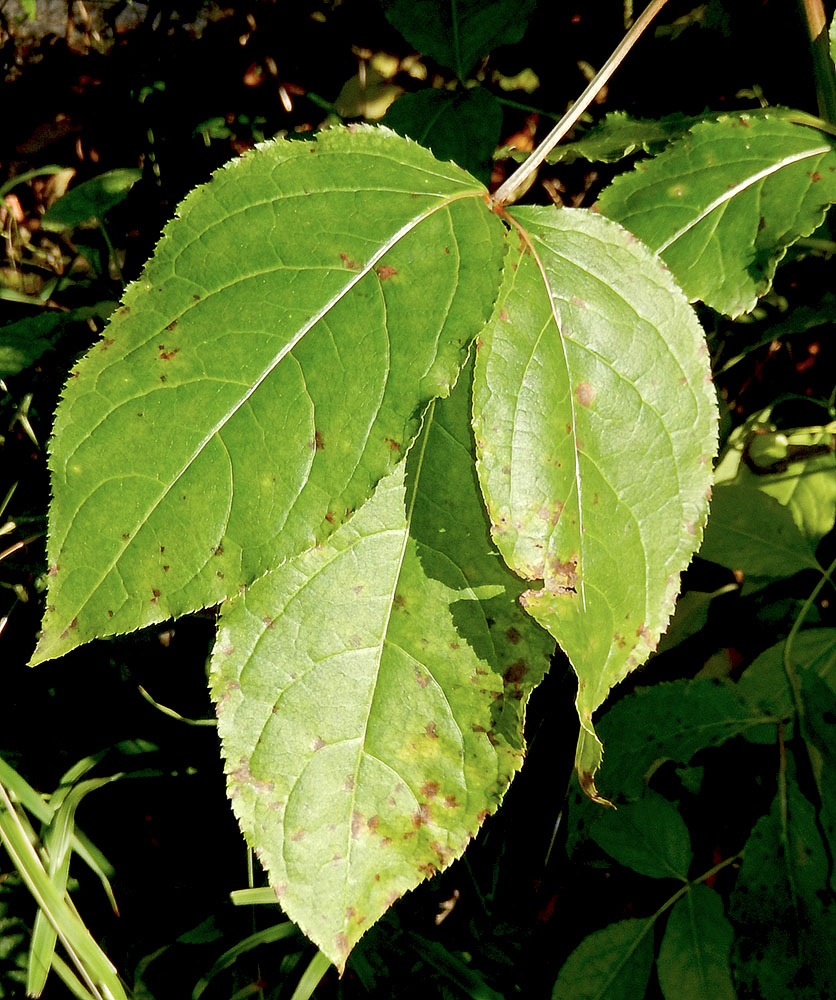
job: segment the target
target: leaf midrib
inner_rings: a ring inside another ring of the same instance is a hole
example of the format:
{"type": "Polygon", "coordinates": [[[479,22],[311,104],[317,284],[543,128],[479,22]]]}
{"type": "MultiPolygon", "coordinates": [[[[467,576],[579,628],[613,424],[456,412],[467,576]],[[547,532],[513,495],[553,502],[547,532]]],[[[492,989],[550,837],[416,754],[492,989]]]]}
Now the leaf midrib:
{"type": "Polygon", "coordinates": [[[75,607],[75,614],[67,614],[67,618],[70,622],[83,610],[116,566],[137,536],[182,477],[191,467],[217,433],[225,427],[234,416],[241,409],[298,343],[364,278],[373,270],[374,266],[404,238],[435,213],[448,208],[457,201],[469,198],[480,198],[480,192],[472,190],[452,195],[408,221],[379,248],[356,274],[309,320],[300,329],[282,349],[238,401],[209,431],[150,508],[136,522],[130,538],[120,548],[89,590],[89,597],[75,607]]]}

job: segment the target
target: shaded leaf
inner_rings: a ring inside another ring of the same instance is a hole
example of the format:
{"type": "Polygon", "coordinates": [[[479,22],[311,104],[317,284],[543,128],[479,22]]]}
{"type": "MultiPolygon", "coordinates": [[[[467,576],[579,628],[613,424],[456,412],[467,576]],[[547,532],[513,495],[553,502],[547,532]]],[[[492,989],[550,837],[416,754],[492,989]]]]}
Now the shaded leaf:
{"type": "Polygon", "coordinates": [[[33,662],[56,656],[95,636],[125,632],[218,602],[289,556],[321,541],[363,501],[406,452],[427,401],[450,390],[469,341],[486,319],[498,284],[504,241],[502,227],[487,209],[482,186],[456,166],[439,164],[428,151],[383,129],[359,128],[324,132],[315,143],[278,140],[228,165],[186,198],[138,282],[131,286],[104,335],[72,373],[56,417],[50,460],[52,490],[48,550],[50,581],[44,632],[33,662]]]}
{"type": "Polygon", "coordinates": [[[730,955],[734,931],[725,915],[722,897],[704,885],[692,885],[689,890],[674,906],[669,917],[657,959],[657,969],[660,985],[667,1000],[735,1000],[736,996],[731,978],[730,955]]]}
{"type": "Polygon", "coordinates": [[[817,228],[828,206],[836,199],[836,157],[833,139],[814,129],[787,121],[780,113],[756,115],[741,114],[696,125],[690,133],[650,161],[643,161],[633,172],[620,176],[600,195],[599,210],[622,223],[662,256],[691,300],[699,299],[733,317],[749,311],[771,286],[776,267],[788,247],[817,228]]]}
{"type": "Polygon", "coordinates": [[[73,187],[61,198],[45,212],[41,219],[41,226],[48,230],[59,230],[70,229],[96,219],[100,220],[113,208],[127,197],[134,184],[141,179],[142,171],[136,168],[116,168],[73,187]]]}
{"type": "Polygon", "coordinates": [[[451,160],[472,173],[485,183],[489,180],[492,170],[492,155],[499,140],[502,123],[502,108],[496,98],[481,86],[455,91],[427,89],[400,97],[390,108],[383,123],[398,133],[411,138],[429,148],[439,160],[451,160]]]}
{"type": "Polygon", "coordinates": [[[64,333],[71,324],[80,322],[92,317],[106,318],[114,303],[104,302],[95,306],[74,310],[68,313],[54,312],[44,312],[13,323],[0,326],[0,379],[17,374],[37,361],[45,353],[53,348],[58,337],[64,333]]]}
{"type": "Polygon", "coordinates": [[[493,539],[511,569],[535,585],[522,597],[526,609],[557,638],[579,677],[577,705],[582,727],[577,762],[583,785],[591,790],[601,751],[590,720],[612,687],[649,656],[668,622],[679,587],[679,576],[699,544],[706,515],[712,456],[716,447],[716,404],[709,378],[705,345],[694,315],[658,260],[623,229],[585,210],[514,209],[513,221],[522,228],[519,245],[509,251],[504,282],[491,324],[481,336],[474,383],[474,420],[480,481],[490,514],[493,539]]]}
{"type": "Polygon", "coordinates": [[[631,919],[610,925],[587,936],[570,956],[561,969],[552,994],[554,1000],[637,1000],[645,995],[653,958],[653,919],[631,919]]]}
{"type": "Polygon", "coordinates": [[[765,1000],[815,1000],[836,994],[836,963],[830,942],[836,939],[836,911],[828,884],[828,858],[817,827],[814,808],[792,781],[786,789],[787,807],[782,813],[780,796],[775,800],[770,814],[757,822],[746,844],[743,864],[730,900],[730,915],[738,929],[732,958],[736,981],[742,996],[756,996],[765,1000]]]}
{"type": "Polygon", "coordinates": [[[718,486],[714,491],[711,510],[712,514],[700,552],[700,557],[741,572],[746,576],[763,577],[786,577],[805,569],[817,569],[819,565],[810,542],[802,535],[788,509],[753,485],[747,483],[718,486]]]}
{"type": "Polygon", "coordinates": [[[465,378],[451,399],[435,405],[406,464],[380,484],[375,495],[329,541],[270,572],[224,609],[212,662],[212,686],[233,806],[250,843],[255,846],[285,911],[341,969],[355,942],[398,897],[459,855],[486,816],[496,808],[523,756],[522,717],[530,688],[542,678],[553,643],[517,606],[521,585],[491,550],[482,504],[469,458],[468,384],[465,378]]]}
{"type": "Polygon", "coordinates": [[[737,735],[767,728],[773,740],[779,718],[739,698],[732,682],[711,679],[662,683],[650,688],[640,688],[618,702],[601,717],[598,728],[606,748],[605,763],[600,775],[603,794],[631,798],[641,795],[647,778],[667,759],[686,764],[698,751],[721,744],[737,735]]]}
{"type": "MultiPolygon", "coordinates": [[[[784,654],[786,641],[782,640],[759,655],[743,672],[737,685],[738,695],[755,709],[772,715],[778,719],[789,718],[794,711],[794,702],[784,666],[784,654]]],[[[791,662],[794,669],[803,677],[808,674],[824,679],[831,690],[836,690],[836,628],[810,628],[800,632],[794,637],[791,649],[791,662]]]]}
{"type": "Polygon", "coordinates": [[[619,806],[617,810],[600,810],[589,835],[604,851],[621,864],[651,878],[676,878],[687,880],[692,854],[688,830],[677,808],[662,796],[648,791],[639,800],[619,806]]]}
{"type": "Polygon", "coordinates": [[[389,22],[421,53],[454,71],[460,79],[464,79],[475,67],[476,63],[498,46],[517,43],[522,39],[530,17],[536,6],[536,0],[380,0],[389,22]]]}

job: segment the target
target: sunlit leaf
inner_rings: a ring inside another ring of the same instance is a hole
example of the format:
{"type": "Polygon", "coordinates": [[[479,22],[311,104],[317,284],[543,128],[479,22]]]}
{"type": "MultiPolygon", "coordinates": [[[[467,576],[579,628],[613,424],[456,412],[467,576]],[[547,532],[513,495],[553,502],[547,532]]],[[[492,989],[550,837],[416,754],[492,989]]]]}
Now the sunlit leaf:
{"type": "Polygon", "coordinates": [[[833,138],[814,129],[788,121],[782,114],[741,115],[698,124],[687,135],[650,161],[642,161],[633,172],[619,176],[600,196],[599,210],[625,225],[662,256],[691,300],[699,299],[732,317],[748,312],[771,286],[776,266],[790,245],[815,231],[830,204],[836,199],[836,156],[833,138]]]}
{"type": "Polygon", "coordinates": [[[34,662],[56,656],[93,637],[124,632],[219,602],[282,560],[322,540],[357,507],[406,452],[427,401],[450,390],[469,341],[486,319],[496,293],[503,246],[502,226],[483,202],[484,189],[471,176],[386,130],[324,132],[315,143],[276,141],[227,166],[185,199],[148,265],[99,341],[71,374],[56,418],[50,456],[52,492],[48,548],[50,585],[43,634],[34,662]]]}
{"type": "Polygon", "coordinates": [[[73,187],[43,214],[40,221],[43,228],[50,230],[60,230],[73,228],[96,219],[100,220],[113,208],[126,198],[134,185],[141,179],[142,171],[136,168],[118,168],[92,178],[73,187]]]}
{"type": "Polygon", "coordinates": [[[341,969],[355,942],[398,897],[459,855],[484,819],[498,804],[523,755],[522,718],[529,690],[542,677],[553,642],[518,607],[521,585],[491,550],[483,508],[471,466],[467,379],[451,398],[435,406],[406,464],[381,483],[374,497],[325,543],[269,573],[224,609],[212,664],[212,685],[234,811],[267,870],[283,908],[341,969]]]}
{"type": "Polygon", "coordinates": [[[623,229],[587,211],[528,208],[512,212],[521,235],[508,254],[504,282],[491,325],[480,337],[474,389],[474,419],[480,480],[490,513],[493,539],[509,566],[533,585],[522,599],[527,610],[553,634],[570,659],[579,678],[578,709],[583,728],[578,753],[579,774],[591,792],[601,751],[590,720],[613,686],[647,658],[667,625],[679,587],[679,577],[699,544],[706,515],[712,458],[716,445],[716,407],[703,338],[694,315],[658,260],[623,229]]]}

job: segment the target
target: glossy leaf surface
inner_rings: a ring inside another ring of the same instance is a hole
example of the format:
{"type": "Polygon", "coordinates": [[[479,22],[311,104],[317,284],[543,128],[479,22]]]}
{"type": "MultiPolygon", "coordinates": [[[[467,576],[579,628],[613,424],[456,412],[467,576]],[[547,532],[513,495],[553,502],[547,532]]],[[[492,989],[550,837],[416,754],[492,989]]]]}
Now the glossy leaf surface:
{"type": "Polygon", "coordinates": [[[722,899],[717,893],[703,885],[695,885],[674,905],[669,917],[657,959],[657,969],[661,988],[666,1000],[736,1000],[730,969],[730,954],[734,931],[725,915],[722,899]]]}
{"type": "Polygon", "coordinates": [[[72,372],[57,414],[50,456],[52,491],[48,548],[50,585],[43,634],[34,661],[56,656],[95,636],[121,633],[219,602],[282,560],[322,540],[360,504],[406,452],[427,401],[450,390],[470,340],[486,320],[497,290],[503,245],[502,227],[487,209],[480,184],[453,164],[440,164],[428,151],[386,131],[337,129],[309,142],[276,141],[225,167],[184,201],[139,280],[131,286],[103,337],[72,372]]]}
{"type": "Polygon", "coordinates": [[[212,683],[233,806],[244,831],[267,868],[283,908],[341,969],[355,942],[398,897],[460,854],[485,817],[496,808],[523,755],[522,717],[530,688],[542,678],[553,643],[517,605],[521,584],[491,551],[485,516],[471,464],[467,379],[449,400],[436,403],[406,464],[381,483],[372,499],[325,543],[268,574],[224,609],[212,666],[212,683]]]}
{"type": "Polygon", "coordinates": [[[749,311],[770,287],[778,261],[796,240],[813,232],[836,197],[836,155],[832,138],[814,129],[790,122],[779,112],[774,115],[739,115],[695,126],[690,133],[650,161],[643,161],[633,172],[618,177],[602,194],[598,204],[603,213],[620,222],[662,255],[688,296],[734,317],[749,311]]]}
{"type": "Polygon", "coordinates": [[[533,584],[522,600],[527,609],[559,641],[579,677],[578,709],[583,729],[577,758],[582,781],[591,790],[601,751],[590,720],[612,687],[649,656],[668,622],[679,587],[679,577],[700,542],[707,511],[712,459],[716,446],[716,407],[701,330],[690,308],[659,261],[619,226],[586,211],[528,208],[512,212],[522,232],[508,254],[504,281],[492,322],[480,338],[474,386],[474,420],[480,481],[491,518],[493,539],[509,566],[533,584]]]}

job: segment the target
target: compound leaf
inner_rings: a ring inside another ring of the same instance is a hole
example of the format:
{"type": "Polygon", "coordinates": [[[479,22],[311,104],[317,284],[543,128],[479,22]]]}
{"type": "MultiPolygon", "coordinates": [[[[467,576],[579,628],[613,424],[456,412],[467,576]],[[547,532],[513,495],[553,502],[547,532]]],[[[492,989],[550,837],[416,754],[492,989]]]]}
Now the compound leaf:
{"type": "Polygon", "coordinates": [[[242,827],[266,867],[283,908],[341,969],[355,942],[398,897],[461,854],[485,817],[496,808],[523,755],[522,722],[528,692],[542,678],[553,643],[521,610],[517,601],[522,586],[491,550],[484,511],[472,468],[467,379],[450,399],[435,404],[407,462],[381,483],[373,497],[325,543],[271,572],[224,608],[212,664],[212,684],[233,806],[242,827]]]}
{"type": "Polygon", "coordinates": [[[752,310],[758,297],[769,291],[777,264],[789,246],[816,230],[830,204],[836,201],[836,156],[833,139],[812,128],[788,121],[783,113],[755,115],[742,114],[697,125],[687,135],[651,160],[643,161],[633,172],[620,176],[600,195],[599,210],[626,226],[663,257],[687,295],[733,317],[752,310]]]}
{"type": "Polygon", "coordinates": [[[457,166],[437,162],[428,151],[383,129],[326,131],[314,143],[278,140],[225,167],[184,201],[139,280],[130,287],[102,339],[72,372],[56,417],[50,460],[52,491],[48,548],[50,585],[43,634],[33,662],[55,657],[96,636],[122,633],[221,601],[287,557],[321,541],[360,504],[406,452],[427,401],[450,391],[470,340],[488,317],[500,278],[504,229],[485,204],[485,188],[457,166]]]}
{"type": "Polygon", "coordinates": [[[706,515],[717,416],[704,339],[692,311],[659,260],[621,227],[584,210],[514,209],[512,219],[520,229],[519,245],[509,252],[502,289],[492,321],[481,336],[474,383],[474,420],[480,481],[490,514],[493,539],[509,566],[534,585],[522,598],[526,609],[553,634],[570,659],[579,679],[577,704],[582,726],[577,762],[582,784],[594,795],[593,776],[600,762],[600,746],[590,721],[611,688],[649,655],[667,624],[679,586],[679,576],[699,544],[706,515]]]}

